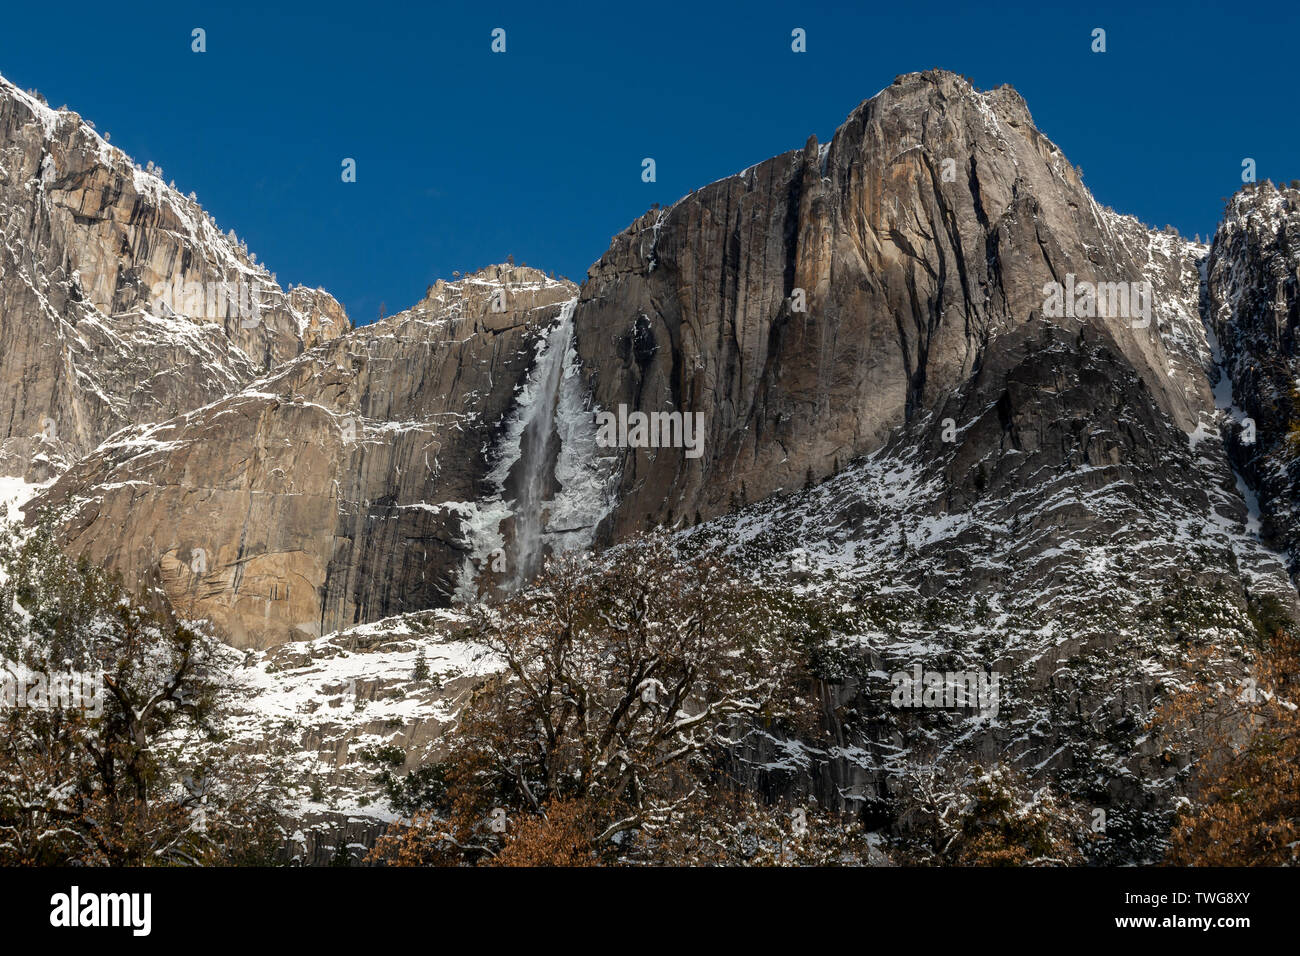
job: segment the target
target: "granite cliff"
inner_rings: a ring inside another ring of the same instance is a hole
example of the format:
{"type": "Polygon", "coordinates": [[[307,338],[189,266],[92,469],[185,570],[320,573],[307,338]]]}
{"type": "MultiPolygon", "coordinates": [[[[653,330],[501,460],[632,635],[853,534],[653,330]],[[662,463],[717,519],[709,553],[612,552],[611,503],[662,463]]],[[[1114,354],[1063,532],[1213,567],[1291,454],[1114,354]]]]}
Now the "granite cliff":
{"type": "MultiPolygon", "coordinates": [[[[270,643],[523,585],[549,547],[612,543],[650,525],[698,522],[829,476],[960,396],[973,381],[989,388],[990,361],[1035,323],[1048,322],[1064,337],[1091,337],[1140,383],[1151,413],[1182,434],[1215,417],[1206,334],[1199,317],[1198,249],[1099,207],[1062,153],[1035,129],[1024,103],[1010,87],[983,94],[952,73],[909,74],[858,108],[824,147],[814,141],[647,214],[620,234],[579,289],[529,270],[498,267],[437,288],[414,310],[309,348],[295,357],[262,350],[264,378],[247,382],[248,367],[228,376],[225,393],[177,417],[138,415],[136,425],[79,462],[40,503],[81,502],[69,526],[69,545],[141,579],[156,576],[173,598],[215,613],[236,643],[270,643]],[[703,416],[704,454],[692,459],[683,448],[599,448],[593,438],[592,413],[618,407],[647,413],[678,410],[703,416]],[[1150,284],[1146,314],[1044,317],[1044,283],[1150,284]],[[355,452],[340,436],[342,418],[358,428],[355,452]],[[370,378],[382,364],[383,397],[370,378]]],[[[1087,454],[1114,457],[1123,451],[1100,440],[1087,454]]]]}
{"type": "Polygon", "coordinates": [[[138,168],[73,111],[55,110],[0,78],[0,422],[0,471],[44,483],[121,428],[162,421],[227,395],[272,367],[351,328],[342,307],[324,291],[299,288],[285,292],[232,234],[223,235],[197,202],[163,183],[160,170],[138,168]]]}

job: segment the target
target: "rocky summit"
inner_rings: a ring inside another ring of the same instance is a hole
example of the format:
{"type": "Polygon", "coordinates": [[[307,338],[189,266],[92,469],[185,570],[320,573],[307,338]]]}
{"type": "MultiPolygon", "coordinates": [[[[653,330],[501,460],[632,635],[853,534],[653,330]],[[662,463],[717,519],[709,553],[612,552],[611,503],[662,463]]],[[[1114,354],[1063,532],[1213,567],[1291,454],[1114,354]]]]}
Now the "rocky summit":
{"type": "Polygon", "coordinates": [[[224,236],[193,197],[184,197],[162,182],[162,170],[140,169],[72,111],[56,111],[0,78],[0,367],[0,413],[7,425],[0,446],[0,467],[7,474],[39,482],[53,477],[121,429],[164,421],[225,396],[312,346],[344,333],[351,325],[339,304],[323,290],[283,290],[232,233],[224,236]]]}
{"type": "Polygon", "coordinates": [[[1145,722],[1196,646],[1221,655],[1229,678],[1246,677],[1261,608],[1298,612],[1300,369],[1300,191],[1263,184],[1235,195],[1208,247],[1101,207],[1010,86],[982,92],[954,73],[909,73],[856,108],[825,144],[815,139],[646,213],[617,235],[580,285],[519,264],[495,265],[433,285],[411,309],[355,329],[328,292],[282,288],[256,257],[153,169],[141,170],[77,116],[0,82],[0,471],[21,494],[28,523],[56,514],[61,546],[211,625],[223,641],[246,653],[228,690],[239,700],[236,738],[255,754],[290,723],[301,769],[320,785],[303,811],[364,814],[376,788],[356,753],[400,742],[407,771],[431,760],[459,702],[502,663],[458,632],[473,611],[527,590],[550,556],[617,548],[649,529],[666,529],[683,548],[709,546],[796,589],[855,609],[850,672],[822,679],[808,728],[746,724],[730,757],[735,777],[771,799],[802,799],[868,819],[922,758],[999,759],[1050,777],[1125,822],[1126,840],[1110,860],[1155,857],[1158,825],[1183,792],[1190,755],[1171,756],[1145,722]],[[1000,675],[998,718],[911,715],[889,710],[890,675],[933,666],[1000,675]],[[372,714],[308,706],[303,695],[338,696],[361,679],[372,714]],[[438,693],[409,688],[415,657],[447,663],[438,693]],[[618,441],[597,429],[603,414],[623,423],[618,441]]]}

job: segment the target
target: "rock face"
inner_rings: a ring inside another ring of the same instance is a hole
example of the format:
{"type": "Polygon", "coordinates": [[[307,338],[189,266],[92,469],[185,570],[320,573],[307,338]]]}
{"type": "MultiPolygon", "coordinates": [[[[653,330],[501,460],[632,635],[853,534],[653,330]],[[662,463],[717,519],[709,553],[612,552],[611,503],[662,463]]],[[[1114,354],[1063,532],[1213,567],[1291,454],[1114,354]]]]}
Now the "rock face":
{"type": "Polygon", "coordinates": [[[228,395],[260,373],[351,327],[334,298],[319,290],[296,289],[287,294],[232,236],[223,236],[198,205],[162,183],[160,171],[141,171],[73,112],[54,110],[0,79],[0,472],[43,482],[123,427],[160,421],[228,395]]]}
{"type": "Polygon", "coordinates": [[[1300,325],[1300,188],[1277,188],[1266,182],[1234,195],[1215,237],[1207,269],[1208,312],[1224,374],[1215,390],[1219,405],[1231,420],[1233,457],[1260,502],[1264,535],[1288,551],[1291,574],[1300,570],[1300,515],[1295,507],[1300,495],[1300,358],[1297,336],[1300,325]]]}
{"type": "Polygon", "coordinates": [[[591,270],[576,311],[580,357],[594,382],[596,404],[651,412],[677,410],[703,413],[706,452],[692,461],[679,450],[622,451],[619,502],[604,536],[612,541],[647,522],[718,515],[739,499],[753,501],[834,473],[851,458],[878,448],[890,431],[937,405],[980,370],[992,342],[1044,313],[1046,282],[1134,283],[1155,277],[1160,286],[1145,328],[1124,317],[1062,319],[1062,327],[1105,326],[1117,352],[1139,373],[1161,411],[1189,432],[1212,405],[1202,369],[1190,349],[1202,335],[1197,317],[1163,292],[1181,282],[1186,263],[1153,262],[1146,230],[1099,208],[1061,152],[1035,129],[1023,100],[1009,86],[982,94],[953,74],[938,71],[905,76],[859,107],[826,145],[809,144],[705,188],[634,223],[591,270]]]}
{"type": "Polygon", "coordinates": [[[500,265],[453,283],[439,282],[410,310],[319,345],[227,398],[164,423],[116,435],[72,468],[38,503],[77,503],[68,527],[68,546],[137,580],[160,583],[176,605],[213,620],[236,646],[259,647],[314,636],[390,615],[449,604],[455,592],[475,575],[474,557],[491,576],[494,550],[505,546],[499,526],[514,519],[501,497],[518,463],[523,435],[515,414],[536,359],[577,287],[527,268],[500,265]]]}
{"type": "MultiPolygon", "coordinates": [[[[929,482],[923,507],[880,524],[871,498],[851,497],[834,519],[878,543],[916,519],[933,563],[898,570],[919,595],[940,587],[1065,596],[1079,555],[1131,527],[1125,516],[1160,505],[1130,547],[1164,555],[1152,586],[1176,563],[1191,523],[1235,570],[1228,583],[1240,608],[1255,590],[1291,593],[1278,564],[1248,532],[1249,512],[1219,433],[1225,417],[1211,390],[1218,368],[1200,315],[1204,249],[1099,207],[1060,151],[1035,129],[1024,103],[1009,87],[983,94],[952,73],[909,74],[858,108],[825,147],[812,142],[645,215],[616,239],[580,289],[525,267],[500,266],[433,288],[413,310],[336,338],[299,320],[296,358],[273,349],[275,323],[261,329],[263,376],[245,383],[246,367],[229,373],[229,395],[114,435],[75,464],[35,505],[71,505],[68,546],[166,591],[175,603],[214,619],[234,644],[260,647],[524,586],[548,550],[615,542],[651,524],[693,525],[850,471],[850,464],[880,453],[929,482]],[[600,447],[595,412],[698,413],[704,425],[702,455],[681,447],[600,447]],[[1026,565],[1013,574],[992,559],[1009,547],[1026,565]]],[[[188,323],[247,351],[242,323],[188,323]]],[[[286,297],[288,318],[326,309],[301,289],[286,297]]],[[[166,274],[144,257],[145,278],[166,274]]]]}
{"type": "MultiPolygon", "coordinates": [[[[821,738],[792,740],[766,728],[751,728],[735,755],[735,777],[767,794],[870,814],[879,801],[899,793],[909,772],[955,757],[1036,768],[1105,810],[1117,831],[1117,859],[1150,858],[1168,826],[1162,817],[1185,772],[1186,756],[1169,754],[1146,730],[1153,703],[1179,676],[1190,648],[1212,646],[1228,660],[1248,660],[1256,637],[1252,615],[1272,601],[1295,613],[1298,599],[1283,555],[1258,533],[1261,518],[1241,468],[1240,411],[1218,362],[1217,338],[1224,341],[1238,395],[1261,393],[1244,371],[1290,349],[1272,302],[1283,299],[1293,263],[1283,257],[1290,204],[1266,205],[1251,221],[1252,241],[1226,223],[1208,261],[1208,292],[1199,281],[1210,251],[1104,210],[1097,212],[1107,254],[1153,285],[1152,325],[1045,315],[1041,305],[1022,322],[1006,318],[982,336],[973,368],[927,381],[932,399],[902,412],[888,436],[864,455],[846,458],[825,481],[811,474],[802,490],[772,496],[684,533],[727,549],[747,564],[783,567],[791,580],[865,609],[862,674],[824,684],[821,738]],[[995,673],[1001,676],[1001,708],[995,721],[972,715],[912,715],[891,706],[889,675],[918,668],[995,673]],[[1204,303],[1233,302],[1213,323],[1201,321],[1204,303]],[[1267,289],[1265,317],[1243,289],[1267,289]]],[[[1273,447],[1282,462],[1290,409],[1261,427],[1260,448],[1273,447]]],[[[1286,515],[1294,490],[1281,481],[1264,500],[1267,514],[1286,515]]],[[[1282,395],[1295,374],[1284,364],[1264,395],[1282,395]]]]}

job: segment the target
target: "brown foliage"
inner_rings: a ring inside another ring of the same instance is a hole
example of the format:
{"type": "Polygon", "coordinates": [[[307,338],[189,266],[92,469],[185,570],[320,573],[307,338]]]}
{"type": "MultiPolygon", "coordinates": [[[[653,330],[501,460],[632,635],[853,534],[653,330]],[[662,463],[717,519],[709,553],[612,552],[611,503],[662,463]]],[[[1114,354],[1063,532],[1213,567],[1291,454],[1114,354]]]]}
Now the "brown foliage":
{"type": "Polygon", "coordinates": [[[592,844],[599,828],[593,809],[585,800],[556,800],[545,808],[545,813],[525,815],[508,834],[504,847],[491,861],[491,865],[513,867],[564,867],[594,865],[598,860],[592,844]]]}
{"type": "Polygon", "coordinates": [[[1166,724],[1178,729],[1200,724],[1209,727],[1209,740],[1192,781],[1193,801],[1183,809],[1172,832],[1166,863],[1183,866],[1283,865],[1300,863],[1300,709],[1296,705],[1298,676],[1300,672],[1300,642],[1280,628],[1274,632],[1258,662],[1253,677],[1244,683],[1197,682],[1176,697],[1161,716],[1166,724]]]}

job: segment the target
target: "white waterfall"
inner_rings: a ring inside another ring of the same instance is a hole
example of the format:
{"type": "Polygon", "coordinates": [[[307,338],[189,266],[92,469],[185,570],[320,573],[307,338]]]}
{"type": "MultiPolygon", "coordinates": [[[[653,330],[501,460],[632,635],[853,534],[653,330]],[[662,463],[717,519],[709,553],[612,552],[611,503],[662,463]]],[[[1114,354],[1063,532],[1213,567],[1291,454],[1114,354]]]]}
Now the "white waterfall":
{"type": "Polygon", "coordinates": [[[565,364],[573,332],[574,299],[563,304],[557,323],[545,334],[545,347],[540,350],[520,404],[519,458],[507,477],[514,496],[511,508],[514,515],[514,553],[510,565],[510,590],[514,592],[530,581],[540,568],[544,557],[543,540],[546,508],[558,453],[555,416],[565,364]]]}
{"type": "Polygon", "coordinates": [[[487,477],[496,493],[480,501],[444,503],[462,514],[471,551],[463,565],[456,598],[469,604],[482,598],[477,579],[488,568],[496,569],[496,557],[506,555],[504,578],[494,578],[499,589],[512,594],[528,584],[540,569],[548,549],[558,552],[589,547],[597,526],[613,507],[618,476],[618,458],[601,454],[596,444],[595,419],[574,343],[574,312],[577,299],[564,303],[556,320],[537,338],[534,362],[518,392],[514,409],[503,424],[499,458],[487,477]]]}

